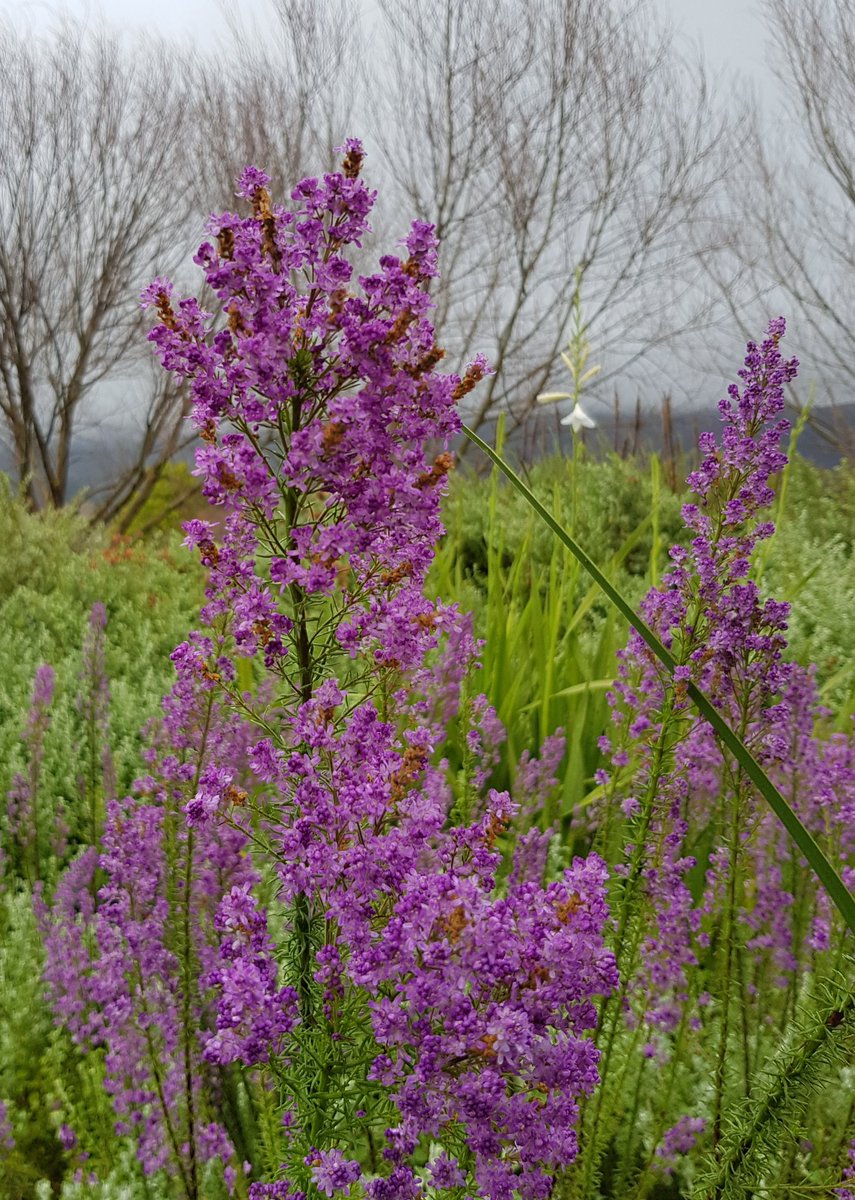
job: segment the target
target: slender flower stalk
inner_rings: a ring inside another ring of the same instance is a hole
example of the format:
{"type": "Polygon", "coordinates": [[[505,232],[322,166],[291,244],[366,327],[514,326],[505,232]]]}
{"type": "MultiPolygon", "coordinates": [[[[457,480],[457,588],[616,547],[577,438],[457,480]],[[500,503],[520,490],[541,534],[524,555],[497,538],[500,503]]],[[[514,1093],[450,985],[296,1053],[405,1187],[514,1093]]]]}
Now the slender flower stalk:
{"type": "Polygon", "coordinates": [[[97,601],[92,605],[83,646],[83,658],[77,707],[83,726],[82,754],[85,770],[79,781],[79,789],[89,817],[88,837],[91,845],[97,845],[100,837],[105,799],[115,795],[115,772],[110,749],[109,715],[110,711],[110,691],[106,668],[106,637],[107,613],[103,602],[97,601]]]}
{"type": "MultiPolygon", "coordinates": [[[[725,1115],[737,1097],[750,1094],[756,1070],[755,1052],[766,1043],[771,996],[765,995],[763,1014],[746,979],[777,981],[782,1001],[799,990],[799,973],[821,961],[805,954],[805,938],[828,908],[771,814],[756,798],[753,785],[723,752],[708,724],[693,713],[686,691],[691,681],[706,693],[771,776],[785,785],[798,814],[837,857],[842,800],[850,785],[830,767],[837,750],[818,739],[816,692],[809,673],[784,659],[787,605],[762,599],[750,575],[754,547],[774,531],[762,514],[773,498],[769,480],[787,462],[778,445],[788,426],[781,418],[784,386],[795,376],[797,364],[779,353],[785,323],[775,320],[761,345],[749,344],[741,381],[720,404],[723,436],[701,435],[702,465],[688,478],[697,498],[682,509],[690,544],[672,549],[672,570],[642,604],[642,615],[678,663],[670,678],[634,631],[620,658],[620,674],[609,696],[615,731],[601,741],[610,765],[598,775],[605,794],[595,844],[616,867],[611,894],[616,925],[614,943],[622,987],[600,1005],[601,1088],[586,1109],[578,1194],[586,1197],[596,1185],[607,1148],[622,1137],[631,1155],[633,1140],[622,1135],[632,1064],[642,1044],[663,1061],[679,1049],[685,1061],[696,1034],[711,1051],[712,1096],[702,1110],[684,1114],[685,1127],[715,1149],[722,1141],[725,1115]],[[781,868],[790,862],[802,888],[798,914],[781,868]]],[[[686,1064],[666,1076],[670,1104],[686,1064]]],[[[844,934],[824,926],[823,950],[844,934]]],[[[652,1175],[639,1177],[637,1196],[648,1195],[652,1175]]],[[[637,1177],[640,1167],[626,1164],[623,1184],[637,1177]]],[[[852,877],[848,849],[841,860],[852,877]]]]}
{"type": "Polygon", "coordinates": [[[55,685],[55,673],[50,665],[44,664],[36,670],[30,711],[25,728],[21,736],[27,762],[25,771],[16,773],[7,796],[6,817],[10,843],[13,848],[13,861],[9,866],[16,866],[32,887],[43,878],[44,861],[46,848],[46,815],[41,809],[40,788],[45,749],[45,737],[50,727],[55,685]]]}

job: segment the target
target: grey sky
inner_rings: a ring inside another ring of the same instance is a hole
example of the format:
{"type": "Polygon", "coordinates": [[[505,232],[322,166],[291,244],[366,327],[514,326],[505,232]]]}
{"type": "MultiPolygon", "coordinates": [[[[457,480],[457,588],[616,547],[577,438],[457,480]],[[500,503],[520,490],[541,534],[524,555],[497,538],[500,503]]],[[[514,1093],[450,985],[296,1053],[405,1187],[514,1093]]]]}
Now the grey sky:
{"type": "MultiPolygon", "coordinates": [[[[757,0],[654,0],[662,11],[670,14],[681,38],[694,45],[702,45],[706,61],[715,70],[732,67],[761,80],[765,77],[764,58],[765,34],[757,0]]],[[[105,16],[111,24],[127,28],[140,27],[210,45],[223,25],[222,10],[217,0],[65,0],[63,7],[76,16],[95,18],[105,16]]],[[[58,6],[48,0],[0,0],[0,11],[28,18],[38,25],[48,25],[58,6]]],[[[227,0],[227,7],[250,17],[263,14],[267,0],[227,0]]],[[[366,7],[373,8],[372,0],[363,0],[366,7]]]]}
{"type": "Polygon", "coordinates": [[[676,28],[683,38],[702,46],[706,61],[715,69],[731,67],[757,79],[759,84],[766,76],[765,58],[766,32],[757,0],[657,0],[659,7],[670,14],[676,28]]]}
{"type": "MultiPolygon", "coordinates": [[[[223,23],[217,0],[65,0],[60,5],[47,0],[0,0],[0,11],[30,21],[37,26],[48,26],[56,12],[64,10],[79,18],[97,20],[104,17],[112,25],[128,29],[135,27],[185,39],[202,41],[209,44],[214,40],[216,28],[223,23]]],[[[232,0],[232,6],[255,14],[262,9],[265,0],[232,0]]]]}
{"type": "MultiPolygon", "coordinates": [[[[737,75],[751,83],[756,96],[767,111],[778,95],[780,86],[765,62],[768,38],[762,16],[762,0],[651,0],[674,27],[679,45],[692,56],[700,52],[710,73],[724,89],[737,75]]],[[[263,31],[265,15],[269,12],[269,0],[0,0],[0,13],[36,27],[49,28],[59,10],[97,23],[101,17],[113,26],[129,31],[140,29],[214,49],[227,29],[225,13],[240,14],[242,24],[255,24],[263,31]]],[[[357,0],[368,14],[377,15],[376,0],[357,0]]]]}

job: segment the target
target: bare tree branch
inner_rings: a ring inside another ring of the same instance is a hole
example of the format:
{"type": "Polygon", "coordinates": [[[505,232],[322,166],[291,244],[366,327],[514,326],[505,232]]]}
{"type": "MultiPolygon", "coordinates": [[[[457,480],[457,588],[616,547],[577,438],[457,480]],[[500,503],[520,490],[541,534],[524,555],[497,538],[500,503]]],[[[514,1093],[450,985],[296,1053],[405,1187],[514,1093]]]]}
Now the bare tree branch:
{"type": "Polygon", "coordinates": [[[617,371],[624,373],[685,327],[708,318],[708,302],[692,295],[698,269],[686,227],[702,210],[727,169],[724,151],[733,133],[715,109],[702,70],[682,64],[647,4],[607,5],[598,0],[536,0],[523,6],[508,0],[381,0],[390,48],[383,60],[396,66],[396,87],[378,118],[378,131],[401,204],[435,223],[441,235],[442,283],[436,295],[438,328],[445,343],[460,357],[485,349],[497,369],[470,419],[476,428],[500,406],[522,421],[551,374],[569,317],[576,268],[581,271],[592,340],[606,366],[599,386],[610,393],[617,371]]]}

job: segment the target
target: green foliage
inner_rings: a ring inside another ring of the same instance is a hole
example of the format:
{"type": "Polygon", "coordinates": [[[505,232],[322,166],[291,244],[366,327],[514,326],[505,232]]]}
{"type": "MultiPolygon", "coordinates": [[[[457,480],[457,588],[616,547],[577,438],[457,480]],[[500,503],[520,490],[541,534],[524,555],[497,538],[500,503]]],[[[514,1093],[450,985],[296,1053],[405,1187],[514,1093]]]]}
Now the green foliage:
{"type": "Polygon", "coordinates": [[[45,1100],[52,1091],[50,1051],[53,1034],[51,1015],[43,998],[40,977],[42,953],[29,894],[21,893],[0,895],[0,1088],[0,1099],[6,1103],[14,1133],[15,1147],[5,1158],[0,1150],[0,1200],[13,1200],[30,1195],[39,1178],[46,1178],[58,1185],[64,1170],[63,1153],[45,1100]]]}
{"type": "MultiPolygon", "coordinates": [[[[447,532],[428,581],[428,590],[473,612],[476,636],[484,639],[483,666],[476,683],[488,696],[508,732],[496,786],[508,786],[523,750],[533,751],[559,726],[568,734],[568,751],[561,768],[558,810],[542,814],[547,826],[560,814],[567,817],[591,789],[591,779],[600,761],[597,740],[607,720],[605,692],[613,676],[616,651],[626,639],[626,627],[568,550],[559,544],[524,500],[495,473],[488,481],[462,475],[453,479],[445,510],[447,532]]],[[[579,543],[592,547],[610,579],[636,603],[665,566],[664,552],[681,530],[679,498],[659,487],[658,461],[628,462],[613,456],[600,463],[579,455],[573,460],[549,459],[535,467],[528,478],[534,493],[564,521],[569,524],[576,494],[576,529],[579,543]]]]}
{"type": "Polygon", "coordinates": [[[792,464],[788,500],[763,567],[763,586],[793,604],[789,632],[790,652],[799,662],[815,662],[823,700],[835,710],[838,729],[848,729],[855,706],[855,661],[850,650],[855,643],[855,478],[850,467],[844,464],[832,471],[823,471],[796,457],[792,464]]]}
{"type": "MultiPolygon", "coordinates": [[[[625,627],[585,577],[518,493],[503,482],[462,473],[453,479],[445,508],[447,531],[429,580],[431,591],[474,613],[476,635],[486,639],[484,674],[478,678],[509,730],[500,782],[507,783],[523,749],[533,750],[558,725],[573,733],[571,750],[562,768],[564,811],[579,801],[598,761],[595,743],[605,719],[604,681],[613,675],[614,652],[624,641],[625,627]]],[[[759,582],[764,591],[790,602],[789,656],[802,663],[814,662],[823,701],[833,710],[835,728],[848,732],[855,707],[855,475],[847,463],[828,471],[795,455],[789,467],[775,537],[763,550],[759,582]]],[[[667,549],[685,535],[680,516],[682,497],[663,487],[660,459],[624,460],[613,454],[602,461],[556,457],[540,461],[525,477],[534,494],[569,527],[575,474],[577,494],[575,537],[587,549],[633,606],[667,568],[667,549]]]]}
{"type": "Polygon", "coordinates": [[[151,491],[142,504],[132,501],[119,515],[116,522],[117,528],[132,536],[148,535],[155,531],[167,532],[178,528],[182,521],[194,516],[207,514],[208,506],[201,494],[201,486],[198,479],[193,475],[189,463],[176,461],[164,465],[151,491]]]}
{"type": "MultiPolygon", "coordinates": [[[[0,649],[0,843],[7,847],[5,798],[15,774],[26,766],[26,748],[22,741],[37,666],[48,662],[56,671],[56,685],[39,784],[39,821],[46,846],[52,842],[60,818],[69,826],[70,850],[92,839],[83,799],[88,768],[86,734],[78,705],[84,636],[93,602],[104,602],[108,614],[106,663],[110,689],[110,739],[118,787],[124,794],[140,771],[141,729],[157,712],[174,673],[168,656],[196,618],[202,590],[200,571],[174,535],[154,540],[144,547],[93,528],[73,509],[29,515],[5,488],[0,488],[0,620],[4,632],[0,649]]],[[[0,1150],[0,1200],[25,1200],[46,1185],[54,1195],[75,1170],[75,1153],[64,1153],[57,1134],[61,1123],[71,1124],[94,1153],[83,1174],[96,1167],[100,1178],[115,1182],[97,1190],[104,1197],[159,1197],[154,1185],[144,1187],[131,1149],[114,1137],[110,1098],[104,1092],[97,1055],[82,1060],[65,1035],[54,1028],[40,978],[42,955],[29,888],[16,876],[11,858],[0,878],[0,1098],[7,1106],[15,1144],[9,1153],[0,1150]]],[[[46,857],[42,874],[49,889],[62,863],[46,857]]],[[[62,1195],[95,1195],[87,1185],[67,1185],[62,1195]]]]}
{"type": "MultiPolygon", "coordinates": [[[[785,1155],[809,1130],[805,1118],[817,1100],[825,1101],[827,1126],[835,1127],[834,1102],[846,1091],[842,1074],[855,1058],[855,996],[842,976],[835,986],[825,983],[819,996],[808,995],[789,1024],[783,1046],[762,1073],[758,1084],[744,1103],[730,1110],[729,1125],[716,1157],[699,1178],[692,1196],[698,1200],[749,1200],[777,1179],[785,1155]]],[[[803,1181],[808,1188],[825,1185],[829,1190],[840,1178],[833,1173],[837,1163],[832,1160],[823,1180],[806,1176],[803,1181]]],[[[798,1189],[798,1183],[789,1185],[793,1195],[798,1189]]]]}
{"type": "Polygon", "coordinates": [[[173,533],[142,546],[91,528],[81,516],[69,509],[31,516],[4,490],[0,490],[0,542],[4,549],[0,565],[0,680],[0,795],[5,796],[14,773],[24,765],[20,737],[29,707],[35,671],[40,664],[49,663],[56,671],[56,691],[42,777],[48,810],[74,798],[82,766],[79,753],[85,736],[76,704],[81,666],[81,647],[92,604],[102,601],[107,609],[107,671],[111,688],[110,729],[119,790],[126,791],[138,771],[142,727],[157,711],[174,673],[168,656],[194,622],[203,591],[200,569],[173,533]]]}

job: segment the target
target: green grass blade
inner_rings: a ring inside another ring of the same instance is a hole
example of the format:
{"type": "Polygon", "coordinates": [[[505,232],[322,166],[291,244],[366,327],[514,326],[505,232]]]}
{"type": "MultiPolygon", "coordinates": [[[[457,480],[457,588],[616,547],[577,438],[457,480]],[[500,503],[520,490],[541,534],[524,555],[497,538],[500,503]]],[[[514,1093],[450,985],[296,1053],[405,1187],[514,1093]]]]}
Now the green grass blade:
{"type": "MultiPolygon", "coordinates": [[[[549,695],[549,700],[567,698],[585,694],[591,691],[605,691],[613,687],[615,681],[611,678],[606,679],[591,679],[562,689],[549,695]]],[[[537,699],[523,706],[518,710],[520,713],[529,712],[541,706],[543,700],[537,699]]]]}
{"type": "MultiPolygon", "coordinates": [[[[649,513],[627,537],[608,563],[607,569],[611,573],[615,573],[638,543],[653,521],[649,513]]],[[[581,622],[593,606],[598,595],[598,587],[595,581],[575,610],[566,627],[567,632],[576,628],[581,622]]]]}
{"type": "MultiPolygon", "coordinates": [[[[840,912],[849,930],[855,935],[855,900],[816,841],[737,735],[728,726],[707,696],[693,684],[688,684],[688,694],[699,713],[704,717],[759,791],[783,825],[840,912]]],[[[652,631],[586,553],[562,527],[502,458],[474,432],[464,425],[464,432],[506,476],[558,538],[576,558],[613,604],[625,617],[657,658],[672,672],[676,661],[652,631]]]]}

